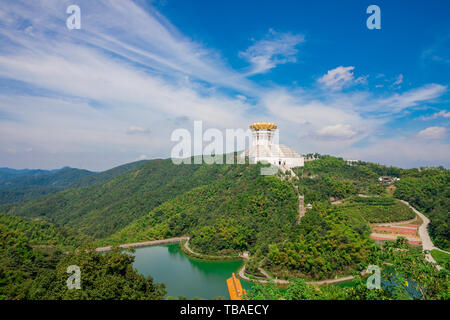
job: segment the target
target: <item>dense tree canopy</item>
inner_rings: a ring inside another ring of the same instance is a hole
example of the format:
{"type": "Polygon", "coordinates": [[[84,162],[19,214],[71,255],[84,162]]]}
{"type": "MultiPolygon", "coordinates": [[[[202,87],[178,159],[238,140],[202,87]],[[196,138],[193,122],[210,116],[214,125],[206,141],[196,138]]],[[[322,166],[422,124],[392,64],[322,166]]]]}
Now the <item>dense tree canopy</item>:
{"type": "Polygon", "coordinates": [[[408,202],[430,218],[429,231],[435,245],[450,251],[450,216],[449,212],[450,204],[450,170],[434,168],[428,168],[420,171],[415,169],[406,170],[402,176],[401,180],[396,183],[397,188],[395,191],[395,196],[408,202]]]}
{"type": "MultiPolygon", "coordinates": [[[[342,159],[329,156],[314,155],[318,160],[306,162],[304,167],[293,169],[299,178],[279,173],[274,176],[262,176],[260,172],[262,165],[237,164],[213,165],[175,165],[169,160],[154,160],[123,167],[101,176],[89,174],[63,187],[67,190],[23,202],[0,206],[0,223],[0,297],[11,299],[159,299],[165,295],[164,288],[139,275],[132,268],[132,256],[115,252],[102,255],[89,250],[96,246],[145,241],[188,235],[191,248],[199,253],[215,256],[233,256],[248,250],[252,259],[246,263],[248,272],[258,276],[262,268],[278,278],[299,277],[310,281],[358,272],[376,256],[381,264],[387,261],[395,266],[396,280],[404,276],[417,280],[417,270],[421,270],[428,282],[418,282],[419,291],[425,298],[446,298],[441,294],[449,280],[422,262],[421,253],[414,252],[400,259],[407,265],[421,265],[419,269],[401,269],[390,250],[380,250],[369,237],[370,223],[408,220],[415,216],[412,210],[392,196],[409,201],[431,219],[430,232],[436,244],[448,249],[449,172],[443,168],[403,169],[362,162],[349,164],[342,159]],[[67,277],[66,268],[69,263],[83,265],[84,291],[67,291],[64,286],[67,277]],[[299,222],[299,195],[304,195],[305,203],[313,206],[299,222]],[[402,178],[389,186],[378,181],[378,177],[387,175],[402,178]],[[439,289],[430,289],[433,284],[439,289]]],[[[253,293],[255,297],[302,298],[389,299],[408,295],[408,287],[402,289],[400,294],[389,290],[381,292],[365,291],[360,278],[352,291],[331,287],[325,289],[309,288],[304,281],[296,280],[283,294],[271,285],[253,293]]],[[[403,286],[401,281],[393,287],[403,286]]]]}
{"type": "Polygon", "coordinates": [[[438,271],[434,264],[426,261],[422,252],[407,245],[405,239],[400,239],[396,242],[388,243],[382,248],[376,245],[371,247],[368,259],[364,266],[371,264],[379,266],[381,271],[381,289],[370,289],[367,285],[368,275],[362,277],[356,273],[352,286],[328,285],[319,286],[307,284],[303,279],[291,278],[287,288],[279,288],[273,283],[268,285],[256,284],[247,292],[246,298],[252,300],[268,299],[273,300],[318,300],[329,299],[362,300],[380,300],[439,299],[448,300],[450,291],[449,270],[438,271]]]}
{"type": "Polygon", "coordinates": [[[152,279],[139,274],[132,267],[134,256],[116,250],[103,254],[93,251],[87,242],[88,238],[80,235],[75,232],[57,227],[47,222],[26,220],[21,218],[0,215],[0,232],[2,236],[0,240],[0,299],[160,299],[164,298],[165,290],[163,285],[154,284],[152,279]],[[68,290],[67,283],[68,274],[67,267],[71,265],[75,265],[81,268],[81,289],[68,290]],[[76,247],[80,248],[74,251],[76,247]]]}

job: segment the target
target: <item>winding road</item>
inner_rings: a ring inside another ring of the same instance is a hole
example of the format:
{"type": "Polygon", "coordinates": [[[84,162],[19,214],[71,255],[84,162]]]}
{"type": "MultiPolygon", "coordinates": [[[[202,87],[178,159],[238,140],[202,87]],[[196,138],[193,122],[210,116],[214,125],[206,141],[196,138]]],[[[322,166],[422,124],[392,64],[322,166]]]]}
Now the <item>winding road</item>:
{"type": "MultiPolygon", "coordinates": [[[[422,220],[422,224],[419,228],[419,235],[422,241],[422,245],[423,251],[428,251],[426,254],[426,259],[435,264],[439,271],[443,268],[438,265],[431,255],[431,250],[438,250],[450,254],[450,253],[437,247],[435,247],[428,233],[428,225],[430,221],[428,218],[412,206],[407,201],[399,200],[412,209],[422,220]]],[[[202,256],[201,254],[194,252],[189,246],[189,242],[190,238],[186,236],[182,237],[178,237],[166,239],[134,243],[118,245],[121,248],[125,248],[149,246],[162,244],[179,242],[185,240],[184,247],[190,254],[202,256]]],[[[258,268],[259,270],[267,279],[252,279],[245,275],[245,263],[243,266],[239,269],[238,274],[240,278],[250,282],[268,283],[270,281],[279,284],[288,284],[289,280],[273,279],[263,268],[258,268]]],[[[346,276],[346,277],[330,279],[318,281],[307,281],[308,284],[318,285],[331,284],[353,280],[355,276],[346,276]]],[[[102,247],[96,248],[96,251],[100,252],[112,250],[113,246],[102,247]]],[[[250,259],[248,252],[245,252],[240,255],[242,259],[246,260],[250,259]]],[[[409,223],[413,220],[411,220],[396,222],[395,224],[409,223]]],[[[362,275],[366,274],[364,270],[361,274],[362,275]]]]}
{"type": "Polygon", "coordinates": [[[422,223],[420,227],[419,228],[419,235],[422,241],[422,245],[423,251],[429,251],[426,255],[426,259],[431,262],[435,263],[438,270],[441,270],[442,268],[443,267],[439,266],[432,256],[430,252],[432,251],[430,250],[436,250],[450,254],[450,252],[448,252],[437,247],[435,247],[429,235],[428,230],[428,226],[430,222],[430,220],[424,215],[412,206],[407,202],[407,201],[401,200],[400,201],[405,204],[410,208],[422,219],[422,223]]]}

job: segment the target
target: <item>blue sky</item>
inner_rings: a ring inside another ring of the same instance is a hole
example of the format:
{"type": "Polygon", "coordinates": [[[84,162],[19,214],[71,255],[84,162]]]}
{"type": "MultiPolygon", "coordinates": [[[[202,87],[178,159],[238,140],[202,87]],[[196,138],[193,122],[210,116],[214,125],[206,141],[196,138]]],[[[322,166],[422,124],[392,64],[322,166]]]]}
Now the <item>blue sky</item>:
{"type": "Polygon", "coordinates": [[[171,133],[178,128],[192,129],[194,120],[202,120],[205,128],[247,128],[252,121],[274,121],[280,127],[280,141],[301,153],[317,152],[405,167],[436,165],[450,166],[449,130],[450,110],[450,33],[450,2],[437,0],[425,1],[188,1],[159,0],[155,1],[66,1],[58,0],[20,1],[0,1],[0,165],[16,168],[54,168],[68,166],[99,170],[139,159],[168,158],[175,143],[170,140],[171,133]],[[81,9],[81,30],[66,29],[66,7],[76,3],[81,9]],[[381,8],[381,30],[368,30],[366,8],[373,3],[381,8]]]}

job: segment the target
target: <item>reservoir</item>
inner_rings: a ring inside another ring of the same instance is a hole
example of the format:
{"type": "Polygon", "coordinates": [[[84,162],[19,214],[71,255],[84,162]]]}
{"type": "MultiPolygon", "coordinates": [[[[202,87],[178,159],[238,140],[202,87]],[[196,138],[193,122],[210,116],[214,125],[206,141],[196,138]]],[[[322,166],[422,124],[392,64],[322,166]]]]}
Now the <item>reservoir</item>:
{"type": "MultiPolygon", "coordinates": [[[[150,275],[156,283],[165,283],[167,292],[167,296],[177,297],[182,296],[188,299],[192,299],[196,297],[207,299],[212,299],[219,296],[229,299],[229,295],[225,279],[230,278],[233,272],[237,273],[238,269],[242,266],[242,261],[202,261],[190,258],[184,255],[180,249],[178,243],[137,248],[134,254],[135,258],[133,266],[142,274],[146,276],[150,275]]],[[[251,288],[251,283],[241,280],[242,287],[247,290],[251,288]]]]}

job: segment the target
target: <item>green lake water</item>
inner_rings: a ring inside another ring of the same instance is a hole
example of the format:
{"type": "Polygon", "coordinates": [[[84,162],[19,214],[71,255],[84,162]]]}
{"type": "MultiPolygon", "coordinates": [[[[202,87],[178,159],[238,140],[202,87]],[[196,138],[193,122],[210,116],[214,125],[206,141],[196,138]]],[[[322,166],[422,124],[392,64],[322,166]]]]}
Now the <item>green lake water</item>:
{"type": "MultiPolygon", "coordinates": [[[[243,261],[216,261],[212,262],[195,260],[184,255],[180,249],[178,243],[171,244],[137,248],[134,254],[135,258],[134,267],[142,274],[146,276],[150,275],[157,283],[165,283],[168,296],[176,297],[183,296],[189,299],[197,297],[209,299],[219,296],[229,299],[229,295],[226,283],[226,279],[228,278],[241,267],[243,261]]],[[[247,289],[251,288],[251,283],[241,280],[242,287],[247,289]]]]}

